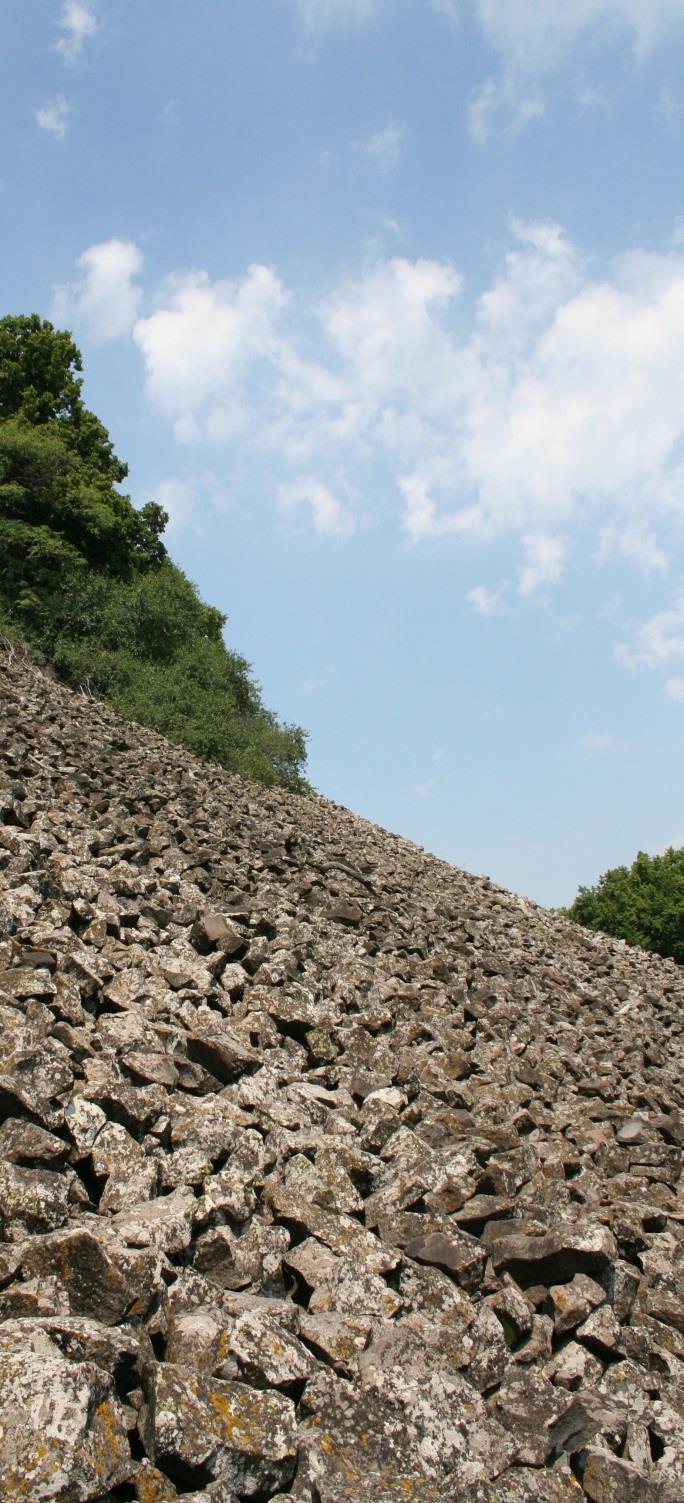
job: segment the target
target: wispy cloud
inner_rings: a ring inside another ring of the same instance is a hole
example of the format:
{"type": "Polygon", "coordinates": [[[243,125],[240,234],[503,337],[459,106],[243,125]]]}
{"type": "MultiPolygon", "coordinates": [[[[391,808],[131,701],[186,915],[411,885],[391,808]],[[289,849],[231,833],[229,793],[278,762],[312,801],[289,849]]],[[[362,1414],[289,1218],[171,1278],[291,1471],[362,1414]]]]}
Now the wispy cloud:
{"type": "Polygon", "coordinates": [[[636,564],[643,574],[666,573],[668,566],[667,555],[646,520],[620,526],[611,524],[600,531],[598,557],[621,556],[636,564]]]}
{"type": "Polygon", "coordinates": [[[644,668],[655,669],[666,668],[673,658],[684,657],[684,592],[674,599],[670,608],[658,612],[635,628],[632,634],[631,642],[620,644],[616,651],[617,659],[628,669],[644,668]]]}
{"type": "Polygon", "coordinates": [[[522,596],[529,596],[543,588],[556,584],[561,576],[567,551],[565,540],[560,537],[545,533],[537,533],[524,536],[525,560],[520,570],[519,583],[519,591],[522,596]]]}
{"type": "Polygon", "coordinates": [[[618,745],[617,739],[612,733],[605,731],[588,731],[582,735],[578,743],[580,750],[592,753],[603,753],[613,749],[618,745]]]}
{"type": "Polygon", "coordinates": [[[358,24],[372,20],[378,15],[383,6],[383,0],[293,0],[305,33],[310,36],[314,36],[322,32],[341,25],[358,24]]]}
{"type": "Polygon", "coordinates": [[[313,694],[318,692],[326,686],[335,675],[335,671],[332,667],[327,667],[320,676],[308,676],[303,679],[302,686],[304,693],[309,694],[313,694]]]}
{"type": "MultiPolygon", "coordinates": [[[[500,72],[486,79],[471,97],[467,113],[468,128],[475,140],[482,144],[501,130],[519,130],[545,113],[545,100],[539,89],[539,79],[549,78],[583,46],[594,53],[602,46],[610,47],[613,58],[620,43],[641,59],[670,34],[684,25],[684,7],[680,0],[580,0],[490,0],[468,0],[486,40],[500,59],[500,72]]],[[[604,101],[594,86],[583,84],[578,101],[584,109],[604,101]]],[[[664,118],[670,123],[676,103],[668,90],[663,92],[658,106],[664,118]]]]}
{"type": "Polygon", "coordinates": [[[601,42],[613,48],[622,39],[639,55],[645,55],[674,29],[683,25],[684,15],[681,0],[583,0],[570,3],[564,0],[504,0],[470,0],[484,35],[503,60],[507,68],[524,77],[553,70],[571,54],[580,41],[601,42]]]}
{"type": "Polygon", "coordinates": [[[622,607],[623,603],[623,597],[621,592],[614,592],[596,613],[596,619],[601,620],[611,620],[618,614],[622,607]]]}
{"type": "Polygon", "coordinates": [[[60,95],[35,111],[35,120],[38,125],[58,140],[64,140],[68,131],[73,111],[71,104],[64,96],[60,95]]]}
{"type": "Polygon", "coordinates": [[[684,677],[675,677],[667,680],[665,684],[665,692],[671,698],[677,701],[684,701],[684,677]]]}
{"type": "Polygon", "coordinates": [[[316,480],[310,478],[300,480],[290,485],[281,487],[278,492],[278,507],[282,512],[291,514],[303,507],[309,510],[315,530],[320,536],[348,539],[355,530],[355,522],[351,513],[327,487],[316,480]]]}
{"type": "Polygon", "coordinates": [[[189,481],[176,477],[168,477],[157,482],[153,488],[154,498],[166,511],[169,519],[166,530],[167,535],[174,535],[186,529],[196,516],[198,504],[195,485],[189,481]]]}
{"type": "Polygon", "coordinates": [[[163,105],[160,112],[160,122],[162,126],[168,129],[174,128],[178,125],[179,115],[178,100],[175,98],[170,98],[163,105]]]}
{"type": "Polygon", "coordinates": [[[531,90],[528,83],[523,87],[517,80],[491,77],[476,89],[469,100],[466,116],[469,133],[478,145],[484,145],[493,134],[503,131],[518,133],[533,121],[542,117],[546,110],[545,98],[538,89],[531,90]]]}
{"type": "Polygon", "coordinates": [[[503,600],[504,590],[503,586],[493,590],[483,585],[472,587],[466,594],[467,601],[478,614],[487,617],[495,616],[501,614],[504,608],[503,600]]]}
{"type": "Polygon", "coordinates": [[[55,49],[67,63],[73,64],[79,61],[83,53],[86,43],[94,37],[99,29],[93,6],[82,0],[64,0],[59,20],[60,38],[55,44],[55,49]]]}
{"type": "Polygon", "coordinates": [[[356,148],[376,171],[382,175],[389,175],[397,171],[400,165],[402,146],[406,131],[405,125],[396,121],[389,121],[366,140],[355,143],[356,148]]]}
{"type": "Polygon", "coordinates": [[[677,125],[680,113],[680,104],[673,92],[667,85],[663,85],[658,96],[655,106],[655,111],[666,127],[672,128],[677,125]]]}

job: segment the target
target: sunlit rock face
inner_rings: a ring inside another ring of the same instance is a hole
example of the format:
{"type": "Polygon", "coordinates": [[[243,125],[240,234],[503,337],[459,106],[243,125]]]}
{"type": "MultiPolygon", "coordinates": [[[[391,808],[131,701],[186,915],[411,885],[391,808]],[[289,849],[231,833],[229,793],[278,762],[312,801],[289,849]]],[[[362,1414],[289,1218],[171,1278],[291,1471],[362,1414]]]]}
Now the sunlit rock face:
{"type": "Polygon", "coordinates": [[[684,1204],[681,1197],[683,976],[677,966],[583,931],[321,800],[262,790],[204,764],[57,683],[10,651],[0,663],[0,1450],[6,1503],[282,1499],[323,1503],[680,1503],[684,1495],[684,1204]]]}

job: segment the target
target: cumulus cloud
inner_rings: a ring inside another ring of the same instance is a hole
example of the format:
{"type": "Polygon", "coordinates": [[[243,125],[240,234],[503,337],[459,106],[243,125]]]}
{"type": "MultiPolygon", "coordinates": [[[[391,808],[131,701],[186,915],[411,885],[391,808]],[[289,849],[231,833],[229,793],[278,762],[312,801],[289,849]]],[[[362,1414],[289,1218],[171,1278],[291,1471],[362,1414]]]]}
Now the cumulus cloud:
{"type": "Polygon", "coordinates": [[[356,143],[356,148],[376,171],[382,175],[389,175],[397,171],[400,165],[402,145],[407,129],[401,122],[389,121],[366,140],[356,143]]]}
{"type": "Polygon", "coordinates": [[[94,37],[98,29],[98,24],[92,6],[83,0],[64,0],[61,10],[59,28],[62,34],[54,47],[65,61],[72,64],[80,60],[86,43],[94,37]]]}
{"type": "Polygon", "coordinates": [[[196,415],[203,408],[208,434],[220,440],[231,437],[235,430],[230,416],[233,399],[238,403],[237,386],[254,361],[274,361],[277,355],[276,324],[287,297],[280,281],[269,267],[252,265],[241,280],[212,282],[205,273],[182,274],[170,279],[162,296],[162,304],[149,316],[138,320],[132,333],[145,361],[148,395],[159,409],[175,419],[179,437],[194,437],[197,432],[196,415]]]}
{"type": "MultiPolygon", "coordinates": [[[[340,535],[348,527],[321,497],[368,493],[369,471],[398,502],[400,528],[409,544],[445,539],[477,542],[516,536],[524,548],[518,588],[525,597],[552,586],[560,575],[573,528],[585,528],[601,558],[620,554],[645,573],[664,572],[668,563],[668,535],[681,516],[684,491],[684,396],[680,355],[684,340],[684,254],[635,252],[619,257],[597,277],[557,225],[513,225],[510,249],[488,287],[468,304],[462,278],[449,261],[395,257],[373,261],[356,278],[338,283],[316,303],[290,292],[272,268],[256,264],[233,280],[213,280],[203,272],[176,274],[157,292],[154,310],[134,323],[133,336],[144,362],[148,395],[185,441],[250,446],[290,470],[293,483],[320,486],[319,502],[299,491],[317,529],[340,535]]],[[[138,305],[140,254],[133,245],[116,241],[87,250],[80,262],[81,281],[61,292],[67,306],[106,337],[130,327],[138,305]]]]}
{"type": "Polygon", "coordinates": [[[64,140],[68,130],[72,113],[72,106],[64,96],[60,95],[35,111],[35,120],[38,125],[59,140],[64,140]]]}
{"type": "Polygon", "coordinates": [[[80,257],[77,264],[82,274],[77,282],[58,286],[55,290],[53,310],[57,322],[70,321],[82,326],[94,342],[101,343],[130,333],[136,318],[142,294],[136,279],[142,269],[144,257],[133,242],[112,239],[89,247],[80,257]]]}

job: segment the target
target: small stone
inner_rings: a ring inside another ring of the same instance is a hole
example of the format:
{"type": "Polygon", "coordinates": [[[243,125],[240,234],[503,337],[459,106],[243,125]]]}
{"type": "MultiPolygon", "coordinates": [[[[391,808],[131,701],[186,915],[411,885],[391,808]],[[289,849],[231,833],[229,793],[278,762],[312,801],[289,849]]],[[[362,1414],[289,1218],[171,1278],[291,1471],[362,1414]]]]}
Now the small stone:
{"type": "Polygon", "coordinates": [[[412,1239],[405,1247],[406,1256],[420,1262],[441,1268],[454,1275],[458,1283],[466,1289],[473,1289],[481,1282],[486,1256],[478,1242],[462,1233],[454,1234],[433,1233],[425,1237],[412,1239]]]}
{"type": "Polygon", "coordinates": [[[604,1303],[606,1296],[602,1287],[586,1275],[578,1274],[569,1283],[552,1286],[549,1291],[554,1307],[554,1323],[556,1332],[559,1336],[578,1325],[598,1306],[604,1303]]]}

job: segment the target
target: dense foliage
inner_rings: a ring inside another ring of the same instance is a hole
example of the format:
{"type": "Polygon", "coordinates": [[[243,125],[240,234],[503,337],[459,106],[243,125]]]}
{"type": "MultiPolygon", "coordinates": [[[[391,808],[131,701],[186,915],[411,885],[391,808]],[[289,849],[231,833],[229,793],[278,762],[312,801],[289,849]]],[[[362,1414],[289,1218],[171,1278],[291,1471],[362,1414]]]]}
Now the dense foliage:
{"type": "Polygon", "coordinates": [[[42,653],[69,683],[86,686],[128,718],[157,729],[176,742],[233,770],[265,783],[304,788],[305,735],[298,726],[282,725],[264,706],[247,661],[224,645],[225,615],[202,602],[193,584],[169,558],[161,538],[168,517],[155,502],[138,509],[117,488],[127,473],[100,421],[84,407],[81,396],[81,356],[69,335],[34,316],[0,319],[0,627],[42,653]]]}
{"type": "Polygon", "coordinates": [[[593,888],[581,887],[572,905],[563,912],[570,918],[594,930],[598,930],[684,963],[684,849],[669,848],[663,855],[650,856],[640,851],[630,868],[622,866],[608,870],[593,888]]]}

